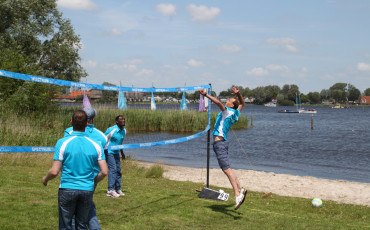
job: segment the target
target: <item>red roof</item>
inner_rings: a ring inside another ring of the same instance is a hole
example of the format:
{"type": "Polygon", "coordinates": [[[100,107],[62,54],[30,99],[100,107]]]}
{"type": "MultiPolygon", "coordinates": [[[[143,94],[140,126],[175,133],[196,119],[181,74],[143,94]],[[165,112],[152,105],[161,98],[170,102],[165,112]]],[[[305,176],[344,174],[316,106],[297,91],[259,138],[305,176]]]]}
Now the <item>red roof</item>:
{"type": "Polygon", "coordinates": [[[370,104],[370,96],[362,96],[360,100],[360,104],[370,104]]]}

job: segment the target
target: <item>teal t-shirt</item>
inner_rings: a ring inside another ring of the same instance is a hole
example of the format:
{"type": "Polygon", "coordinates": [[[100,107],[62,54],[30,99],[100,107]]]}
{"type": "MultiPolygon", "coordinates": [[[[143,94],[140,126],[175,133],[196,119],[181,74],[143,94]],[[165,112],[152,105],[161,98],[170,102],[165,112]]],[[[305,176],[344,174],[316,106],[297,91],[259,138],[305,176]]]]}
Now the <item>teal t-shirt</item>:
{"type": "Polygon", "coordinates": [[[105,160],[105,156],[100,144],[97,143],[90,138],[83,132],[74,131],[71,135],[58,140],[56,145],[53,159],[62,162],[62,173],[60,181],[60,188],[83,190],[92,191],[94,190],[95,167],[100,160],[105,160]]]}
{"type": "Polygon", "coordinates": [[[234,123],[238,121],[238,118],[240,114],[240,112],[237,108],[236,110],[228,107],[224,107],[226,108],[225,110],[220,112],[217,117],[216,120],[213,132],[212,134],[216,136],[222,136],[226,141],[227,139],[227,134],[234,123]]]}
{"type": "MultiPolygon", "coordinates": [[[[119,129],[118,125],[116,125],[111,127],[106,130],[105,134],[107,137],[108,141],[106,146],[108,147],[109,146],[121,145],[126,135],[126,130],[125,128],[121,129],[123,130],[119,129]]],[[[114,154],[118,154],[119,152],[119,150],[108,150],[108,153],[114,154]]]]}

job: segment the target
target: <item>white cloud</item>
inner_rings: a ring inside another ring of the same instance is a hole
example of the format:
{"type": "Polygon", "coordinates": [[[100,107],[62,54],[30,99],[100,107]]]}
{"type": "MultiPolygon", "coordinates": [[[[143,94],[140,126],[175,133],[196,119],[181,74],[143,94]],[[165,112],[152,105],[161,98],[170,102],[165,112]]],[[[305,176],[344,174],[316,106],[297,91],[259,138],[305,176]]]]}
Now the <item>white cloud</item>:
{"type": "Polygon", "coordinates": [[[82,63],[82,66],[86,68],[95,68],[97,65],[97,61],[89,60],[89,61],[82,63]]]}
{"type": "Polygon", "coordinates": [[[309,70],[305,67],[302,67],[301,70],[303,72],[307,72],[309,70]]]}
{"type": "Polygon", "coordinates": [[[114,70],[127,70],[131,72],[133,72],[137,70],[138,69],[136,65],[132,64],[128,64],[124,63],[125,64],[113,63],[109,63],[111,64],[107,64],[107,67],[114,70]]]}
{"type": "Polygon", "coordinates": [[[123,34],[123,33],[136,28],[138,24],[137,20],[129,15],[125,14],[117,9],[113,9],[101,13],[98,16],[100,20],[100,26],[105,30],[105,34],[113,36],[117,36],[123,34]]]}
{"type": "Polygon", "coordinates": [[[110,31],[110,35],[114,36],[118,36],[122,35],[122,31],[118,30],[120,29],[114,28],[110,31]]]}
{"type": "Polygon", "coordinates": [[[299,51],[295,46],[291,45],[286,45],[285,47],[287,51],[292,52],[298,52],[299,51]]]}
{"type": "Polygon", "coordinates": [[[151,75],[155,72],[152,70],[144,69],[137,73],[138,76],[146,76],[151,75]]]}
{"type": "Polygon", "coordinates": [[[90,0],[57,0],[56,4],[60,7],[75,10],[94,10],[98,8],[98,5],[90,0]]]}
{"type": "Polygon", "coordinates": [[[192,59],[188,61],[188,65],[194,67],[199,67],[204,66],[203,62],[199,61],[194,60],[196,59],[192,59]]]}
{"type": "Polygon", "coordinates": [[[190,4],[187,8],[188,12],[190,15],[192,19],[192,21],[199,22],[205,22],[210,21],[217,17],[219,15],[221,11],[219,8],[213,7],[208,7],[203,5],[199,6],[193,5],[195,4],[190,4]]]}
{"type": "Polygon", "coordinates": [[[235,45],[227,45],[225,44],[218,48],[218,50],[223,52],[232,53],[240,52],[242,49],[242,47],[235,45]]]}
{"type": "Polygon", "coordinates": [[[288,67],[284,65],[270,64],[271,65],[267,65],[266,68],[270,70],[277,71],[289,71],[289,68],[288,67]]]}
{"type": "Polygon", "coordinates": [[[362,62],[357,64],[357,69],[361,71],[370,71],[370,64],[364,63],[362,62]]]}
{"type": "Polygon", "coordinates": [[[251,70],[246,72],[247,75],[260,76],[268,75],[269,73],[269,71],[264,69],[265,68],[260,67],[256,67],[251,70]]]}
{"type": "Polygon", "coordinates": [[[161,3],[163,4],[158,4],[156,7],[157,11],[163,15],[166,16],[172,16],[176,15],[176,6],[172,4],[167,4],[161,3]]]}
{"type": "Polygon", "coordinates": [[[270,38],[265,41],[269,44],[275,44],[279,45],[283,44],[287,45],[288,44],[294,44],[296,43],[295,39],[289,38],[270,38]]]}
{"type": "Polygon", "coordinates": [[[284,37],[286,38],[270,38],[266,40],[266,43],[272,45],[276,45],[280,47],[283,47],[286,51],[293,52],[297,52],[299,51],[295,44],[296,44],[296,40],[292,38],[284,37]]]}

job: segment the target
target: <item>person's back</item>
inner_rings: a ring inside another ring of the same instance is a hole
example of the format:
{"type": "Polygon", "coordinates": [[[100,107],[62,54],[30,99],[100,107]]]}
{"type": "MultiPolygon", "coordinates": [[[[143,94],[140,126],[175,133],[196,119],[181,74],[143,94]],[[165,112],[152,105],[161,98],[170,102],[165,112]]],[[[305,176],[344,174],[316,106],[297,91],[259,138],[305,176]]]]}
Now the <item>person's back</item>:
{"type": "Polygon", "coordinates": [[[62,138],[57,142],[53,159],[53,164],[46,176],[42,178],[43,185],[47,186],[48,181],[55,178],[61,169],[62,172],[58,194],[59,214],[59,229],[74,229],[72,222],[73,217],[76,216],[75,221],[75,225],[76,229],[87,229],[88,216],[90,208],[92,204],[92,199],[94,188],[94,183],[98,183],[106,176],[108,172],[104,154],[101,145],[95,142],[90,138],[86,136],[85,129],[87,125],[87,115],[85,111],[77,110],[72,117],[73,131],[70,136],[62,138]],[[100,170],[97,174],[93,171],[98,164],[100,170]]]}
{"type": "Polygon", "coordinates": [[[89,138],[85,133],[81,132],[74,131],[70,136],[60,139],[57,143],[56,147],[56,151],[53,159],[58,160],[63,162],[61,181],[60,188],[76,189],[83,190],[93,191],[94,185],[94,179],[96,175],[94,171],[97,165],[97,161],[102,158],[103,151],[100,145],[89,138]]]}

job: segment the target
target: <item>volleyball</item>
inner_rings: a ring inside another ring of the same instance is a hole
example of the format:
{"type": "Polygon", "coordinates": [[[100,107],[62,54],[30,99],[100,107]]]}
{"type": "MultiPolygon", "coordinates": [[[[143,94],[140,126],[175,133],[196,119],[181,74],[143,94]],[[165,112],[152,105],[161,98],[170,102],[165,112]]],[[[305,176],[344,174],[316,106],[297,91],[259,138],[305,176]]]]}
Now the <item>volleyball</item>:
{"type": "Polygon", "coordinates": [[[312,206],[315,207],[321,207],[323,203],[323,202],[320,198],[316,198],[312,200],[312,206]]]}

